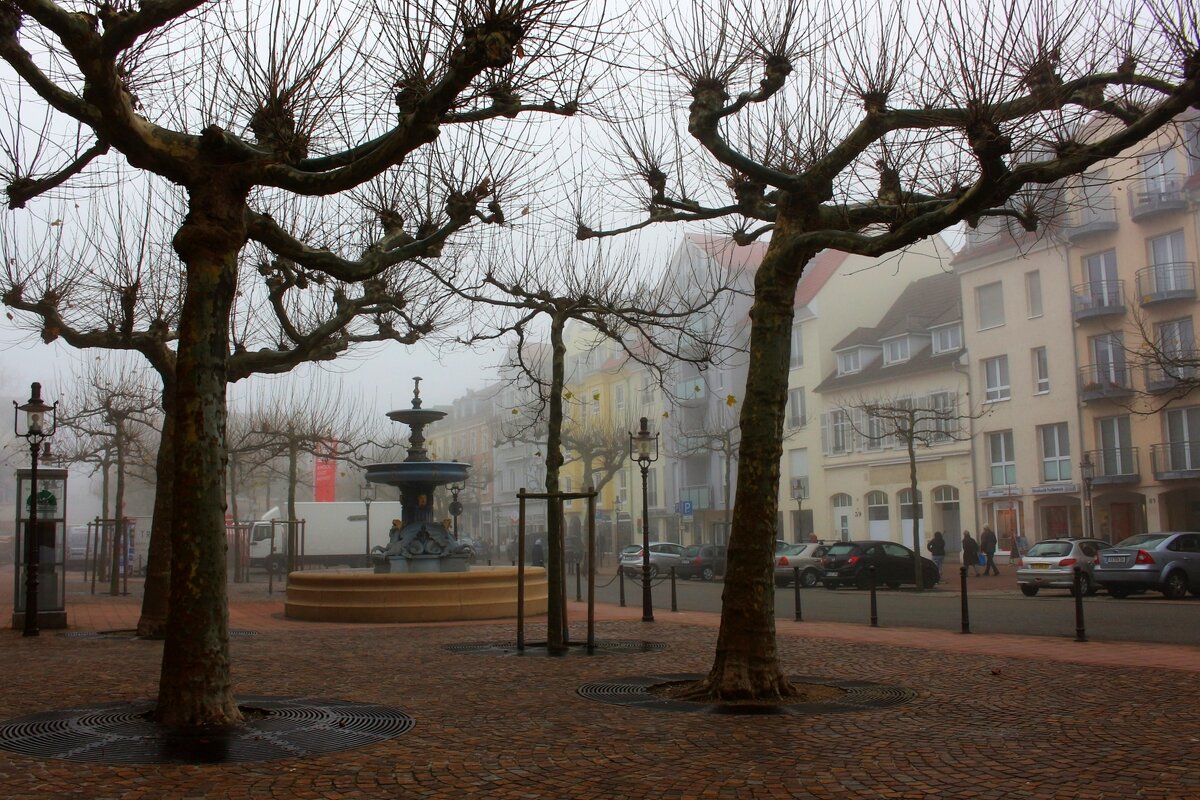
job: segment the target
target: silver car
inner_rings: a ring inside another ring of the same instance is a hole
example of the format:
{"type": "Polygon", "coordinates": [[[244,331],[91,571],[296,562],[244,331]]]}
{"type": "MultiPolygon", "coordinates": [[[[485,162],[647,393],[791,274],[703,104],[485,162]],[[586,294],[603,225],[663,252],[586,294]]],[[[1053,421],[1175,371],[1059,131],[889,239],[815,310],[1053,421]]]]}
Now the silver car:
{"type": "Polygon", "coordinates": [[[786,545],[776,551],[775,584],[781,587],[786,586],[794,581],[796,567],[800,568],[800,585],[805,588],[812,588],[819,583],[821,575],[821,560],[829,546],[823,543],[799,543],[786,545]]]}
{"type": "Polygon", "coordinates": [[[1124,598],[1136,591],[1152,590],[1162,592],[1168,599],[1182,599],[1189,592],[1200,597],[1200,532],[1160,532],[1135,535],[1102,552],[1094,575],[1095,579],[1115,598],[1124,598]]]}
{"type": "Polygon", "coordinates": [[[1094,595],[1099,589],[1093,578],[1093,569],[1100,551],[1110,546],[1108,542],[1096,539],[1059,538],[1046,540],[1036,543],[1022,556],[1017,572],[1017,582],[1025,596],[1034,596],[1043,588],[1065,589],[1074,594],[1074,570],[1075,566],[1081,567],[1080,586],[1086,596],[1094,595]]]}
{"type": "MultiPolygon", "coordinates": [[[[683,553],[685,549],[683,545],[666,542],[650,542],[650,577],[655,578],[659,572],[667,573],[672,566],[680,566],[683,562],[683,553]]],[[[622,549],[618,568],[628,576],[641,576],[643,563],[642,549],[640,545],[631,545],[622,549]]]]}

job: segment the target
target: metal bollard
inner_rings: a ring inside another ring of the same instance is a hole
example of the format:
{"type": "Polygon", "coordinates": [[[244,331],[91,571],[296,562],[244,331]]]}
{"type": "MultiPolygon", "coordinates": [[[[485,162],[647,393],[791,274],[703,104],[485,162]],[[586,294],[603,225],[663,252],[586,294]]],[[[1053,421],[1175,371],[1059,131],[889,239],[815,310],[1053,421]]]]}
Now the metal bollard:
{"type": "Polygon", "coordinates": [[[619,565],[618,570],[619,590],[619,604],[621,608],[626,606],[625,588],[624,575],[624,571],[619,565]]]}
{"type": "Polygon", "coordinates": [[[1074,567],[1073,574],[1075,609],[1076,631],[1075,641],[1080,642],[1087,642],[1084,622],[1083,601],[1083,594],[1081,585],[1082,569],[1078,565],[1074,567]]]}
{"type": "Polygon", "coordinates": [[[678,612],[676,584],[676,569],[673,565],[670,569],[671,599],[671,612],[678,612]]]}
{"type": "Polygon", "coordinates": [[[576,598],[577,602],[582,601],[581,582],[581,571],[579,561],[574,564],[576,580],[576,598]]]}
{"type": "Polygon", "coordinates": [[[961,633],[966,634],[971,633],[970,628],[968,600],[967,566],[960,567],[961,621],[961,633]]]}
{"type": "Polygon", "coordinates": [[[795,616],[795,621],[799,622],[802,621],[801,599],[801,588],[800,567],[793,567],[794,583],[794,594],[795,616]]]}
{"type": "Polygon", "coordinates": [[[878,627],[877,593],[876,578],[876,569],[873,564],[868,568],[869,578],[870,602],[870,623],[872,627],[878,627]]]}

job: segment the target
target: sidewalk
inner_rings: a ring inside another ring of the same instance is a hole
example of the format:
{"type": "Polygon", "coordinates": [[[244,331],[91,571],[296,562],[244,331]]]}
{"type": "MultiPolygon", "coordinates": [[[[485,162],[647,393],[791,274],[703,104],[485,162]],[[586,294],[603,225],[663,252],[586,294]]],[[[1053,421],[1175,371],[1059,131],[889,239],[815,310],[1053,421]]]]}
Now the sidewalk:
{"type": "MultiPolygon", "coordinates": [[[[257,633],[230,641],[237,694],[351,700],[399,708],[416,720],[412,731],[398,738],[352,750],[291,760],[218,765],[112,765],[30,758],[0,751],[0,798],[273,797],[306,798],[643,798],[1035,798],[1060,800],[1200,799],[1200,705],[1193,700],[1200,648],[1101,642],[1077,643],[1065,638],[957,634],[953,632],[779,621],[778,649],[789,674],[870,681],[918,690],[918,699],[895,708],[809,716],[748,716],[675,713],[597,703],[577,696],[576,689],[588,681],[706,671],[711,664],[719,619],[716,614],[656,610],[655,623],[641,623],[640,609],[597,606],[598,637],[664,642],[666,651],[563,659],[458,654],[444,649],[450,643],[512,641],[515,621],[442,625],[342,625],[293,622],[282,617],[283,593],[268,597],[263,584],[230,586],[230,628],[257,633]]],[[[48,630],[35,639],[0,630],[0,719],[86,704],[154,696],[162,643],[70,637],[48,630]]],[[[137,623],[140,587],[131,580],[129,597],[93,596],[68,584],[68,612],[73,631],[129,629],[137,623]]],[[[583,637],[584,605],[571,603],[572,637],[583,637]]],[[[11,604],[11,568],[0,569],[0,598],[11,604]]],[[[544,637],[544,620],[531,621],[529,637],[544,637]]]]}

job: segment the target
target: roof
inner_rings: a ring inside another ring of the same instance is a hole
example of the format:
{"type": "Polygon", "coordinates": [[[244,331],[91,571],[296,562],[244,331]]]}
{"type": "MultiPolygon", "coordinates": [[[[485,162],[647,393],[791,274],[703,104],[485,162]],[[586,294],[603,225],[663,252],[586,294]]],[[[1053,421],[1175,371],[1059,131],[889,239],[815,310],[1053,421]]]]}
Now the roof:
{"type": "Polygon", "coordinates": [[[824,250],[815,257],[805,268],[796,289],[794,307],[799,308],[809,304],[849,256],[846,252],[834,250],[824,250]]]}
{"type": "Polygon", "coordinates": [[[753,242],[747,245],[737,245],[730,237],[705,234],[687,234],[686,241],[702,250],[714,261],[730,271],[745,271],[751,273],[755,272],[766,254],[768,243],[760,241],[753,242]]]}

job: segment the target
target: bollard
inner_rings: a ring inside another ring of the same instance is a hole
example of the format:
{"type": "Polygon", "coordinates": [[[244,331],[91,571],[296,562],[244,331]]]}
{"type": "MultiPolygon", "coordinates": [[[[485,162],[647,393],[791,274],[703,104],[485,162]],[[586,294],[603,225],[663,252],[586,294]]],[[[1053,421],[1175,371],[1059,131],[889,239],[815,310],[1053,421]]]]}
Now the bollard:
{"type": "Polygon", "coordinates": [[[1074,641],[1081,642],[1087,642],[1084,622],[1083,601],[1083,595],[1081,584],[1082,570],[1080,566],[1076,565],[1073,571],[1074,596],[1075,604],[1076,636],[1074,641]]]}
{"type": "Polygon", "coordinates": [[[581,580],[581,571],[579,561],[574,564],[576,579],[576,598],[577,602],[582,601],[581,580]]]}
{"type": "Polygon", "coordinates": [[[799,622],[802,621],[801,600],[801,588],[800,567],[793,567],[794,583],[794,593],[795,615],[795,621],[799,622]]]}
{"type": "Polygon", "coordinates": [[[970,629],[967,588],[967,567],[963,565],[960,569],[960,581],[961,587],[960,591],[961,597],[961,633],[966,634],[971,633],[970,629]]]}
{"type": "Polygon", "coordinates": [[[869,579],[870,603],[870,623],[872,627],[878,627],[877,599],[876,570],[875,566],[871,565],[868,569],[869,579]]]}
{"type": "Polygon", "coordinates": [[[670,569],[671,599],[671,612],[678,612],[676,585],[676,569],[673,565],[670,569]]]}
{"type": "Polygon", "coordinates": [[[619,565],[618,569],[619,589],[619,603],[620,607],[625,607],[626,605],[624,574],[623,570],[619,565]]]}

